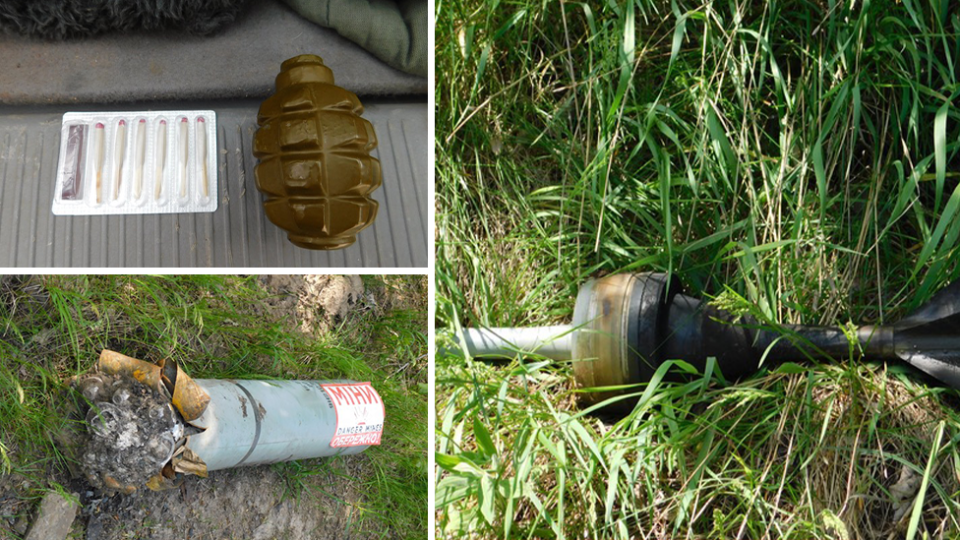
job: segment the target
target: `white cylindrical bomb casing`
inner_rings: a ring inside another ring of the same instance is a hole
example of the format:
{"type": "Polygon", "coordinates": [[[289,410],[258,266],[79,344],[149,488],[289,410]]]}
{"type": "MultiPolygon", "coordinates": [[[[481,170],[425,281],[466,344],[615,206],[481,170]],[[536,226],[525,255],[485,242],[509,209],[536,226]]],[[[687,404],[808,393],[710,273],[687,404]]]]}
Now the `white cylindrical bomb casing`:
{"type": "MultiPolygon", "coordinates": [[[[197,379],[196,383],[209,394],[210,400],[202,415],[189,424],[204,429],[202,433],[190,436],[186,445],[205,463],[208,471],[240,466],[265,464],[291,460],[354,454],[364,451],[368,446],[334,447],[332,442],[337,435],[338,411],[334,405],[334,398],[320,384],[357,384],[347,381],[220,380],[197,379]]],[[[383,402],[370,385],[370,394],[350,397],[362,405],[350,409],[351,413],[366,414],[382,429],[384,415],[383,402]],[[364,409],[363,401],[370,401],[364,409]]],[[[348,423],[350,419],[340,418],[341,424],[348,423]]],[[[345,413],[341,408],[340,415],[345,417],[345,413]]]]}

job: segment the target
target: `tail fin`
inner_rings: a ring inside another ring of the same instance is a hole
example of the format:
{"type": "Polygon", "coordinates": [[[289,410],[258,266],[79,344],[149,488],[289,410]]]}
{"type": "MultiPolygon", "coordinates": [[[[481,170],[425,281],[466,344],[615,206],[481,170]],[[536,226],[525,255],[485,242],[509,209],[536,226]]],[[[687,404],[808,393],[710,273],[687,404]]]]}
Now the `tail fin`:
{"type": "Polygon", "coordinates": [[[928,351],[913,351],[899,352],[898,355],[901,359],[955,389],[960,390],[960,351],[951,350],[928,351]]]}
{"type": "Polygon", "coordinates": [[[956,389],[960,389],[960,281],[955,281],[935,294],[929,301],[909,316],[894,325],[897,354],[901,359],[956,389]]]}
{"type": "Polygon", "coordinates": [[[955,281],[936,293],[929,301],[914,312],[894,325],[897,330],[906,330],[937,323],[938,330],[945,330],[939,323],[943,323],[954,329],[960,329],[958,318],[960,314],[960,281],[955,281]]]}

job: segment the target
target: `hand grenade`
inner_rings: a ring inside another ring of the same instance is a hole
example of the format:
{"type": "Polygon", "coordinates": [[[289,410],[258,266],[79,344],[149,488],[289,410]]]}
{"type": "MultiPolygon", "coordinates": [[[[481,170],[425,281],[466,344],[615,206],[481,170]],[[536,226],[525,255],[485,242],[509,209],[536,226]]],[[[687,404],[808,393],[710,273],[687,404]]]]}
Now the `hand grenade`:
{"type": "Polygon", "coordinates": [[[335,85],[332,71],[316,55],[301,55],[284,61],[276,81],[276,93],[262,102],[257,119],[259,127],[254,138],[254,155],[261,160],[255,169],[257,188],[266,195],[264,206],[268,219],[288,232],[288,239],[297,246],[310,249],[341,249],[354,243],[358,232],[371,224],[376,217],[378,205],[369,195],[382,184],[380,162],[368,154],[378,145],[372,123],[360,117],[364,108],[355,94],[335,85]]]}

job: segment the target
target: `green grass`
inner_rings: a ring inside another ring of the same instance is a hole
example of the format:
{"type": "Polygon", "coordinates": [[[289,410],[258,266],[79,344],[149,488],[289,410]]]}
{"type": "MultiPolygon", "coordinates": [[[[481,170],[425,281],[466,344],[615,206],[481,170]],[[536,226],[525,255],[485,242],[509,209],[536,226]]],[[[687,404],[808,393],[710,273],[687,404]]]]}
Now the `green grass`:
{"type": "MultiPolygon", "coordinates": [[[[0,489],[8,478],[9,495],[35,499],[48,489],[59,489],[68,476],[70,456],[63,455],[57,435],[66,427],[60,404],[63,380],[91,369],[104,347],[144,360],[175,359],[192,377],[249,379],[256,378],[312,379],[347,378],[372,382],[388,406],[388,427],[381,446],[366,450],[361,476],[347,475],[362,496],[352,511],[354,528],[363,535],[390,538],[422,537],[426,533],[427,467],[424,449],[427,440],[426,367],[426,280],[419,276],[367,276],[365,289],[376,297],[399,292],[407,300],[388,309],[355,309],[337,328],[316,337],[299,331],[293,313],[271,313],[262,307],[273,298],[253,277],[207,276],[46,276],[0,281],[0,445],[0,489]]],[[[283,483],[283,495],[307,504],[316,497],[334,497],[322,488],[331,474],[344,476],[339,458],[275,465],[283,483]]]]}
{"type": "MultiPolygon", "coordinates": [[[[674,271],[694,294],[718,297],[729,288],[771,321],[812,324],[896,321],[960,274],[960,14],[954,2],[909,0],[781,1],[634,0],[599,3],[464,0],[437,3],[437,322],[440,345],[452,343],[460,326],[513,326],[569,322],[577,288],[587,277],[626,271],[674,271]]],[[[960,422],[955,391],[934,387],[901,366],[849,362],[773,371],[725,388],[708,374],[685,386],[668,382],[648,388],[649,400],[624,420],[578,414],[569,367],[523,362],[490,366],[442,355],[438,359],[438,531],[450,537],[852,537],[956,535],[960,422]],[[888,492],[906,469],[928,482],[900,520],[888,492]]]]}

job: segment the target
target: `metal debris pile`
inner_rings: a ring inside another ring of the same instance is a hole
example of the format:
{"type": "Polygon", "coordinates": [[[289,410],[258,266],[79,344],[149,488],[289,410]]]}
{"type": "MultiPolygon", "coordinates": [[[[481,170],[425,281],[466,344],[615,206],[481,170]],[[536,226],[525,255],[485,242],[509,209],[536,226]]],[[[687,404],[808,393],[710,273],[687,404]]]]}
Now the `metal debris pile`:
{"type": "Polygon", "coordinates": [[[76,386],[90,406],[86,414],[87,438],[81,453],[82,471],[92,486],[131,493],[153,476],[169,461],[184,438],[184,423],[179,413],[172,407],[170,398],[129,376],[98,373],[77,379],[76,386]]]}

